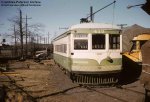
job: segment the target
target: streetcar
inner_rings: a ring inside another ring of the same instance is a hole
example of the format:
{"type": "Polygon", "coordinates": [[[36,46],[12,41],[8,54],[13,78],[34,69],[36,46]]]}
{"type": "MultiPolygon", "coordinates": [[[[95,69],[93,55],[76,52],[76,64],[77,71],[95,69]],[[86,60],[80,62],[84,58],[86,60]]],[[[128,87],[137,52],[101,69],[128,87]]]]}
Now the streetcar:
{"type": "Polygon", "coordinates": [[[54,60],[60,67],[64,69],[67,74],[69,75],[73,82],[75,82],[81,84],[94,84],[98,85],[103,84],[108,84],[117,83],[122,69],[122,54],[121,56],[122,48],[122,39],[121,30],[118,26],[106,23],[94,23],[90,22],[88,23],[82,23],[71,26],[67,31],[55,38],[52,41],[54,49],[53,50],[53,56],[54,60]]]}

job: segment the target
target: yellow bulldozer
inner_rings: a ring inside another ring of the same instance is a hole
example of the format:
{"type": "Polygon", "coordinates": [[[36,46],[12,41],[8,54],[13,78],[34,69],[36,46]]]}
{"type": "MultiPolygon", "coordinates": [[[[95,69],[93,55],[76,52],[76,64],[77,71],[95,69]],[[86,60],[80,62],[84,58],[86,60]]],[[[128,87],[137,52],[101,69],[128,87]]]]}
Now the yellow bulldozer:
{"type": "Polygon", "coordinates": [[[127,57],[129,59],[133,61],[131,62],[138,64],[140,66],[142,66],[142,72],[141,70],[140,81],[142,85],[143,83],[145,90],[145,94],[147,98],[148,92],[150,92],[150,34],[143,34],[145,33],[141,34],[133,38],[132,43],[133,41],[133,46],[132,46],[130,51],[128,52],[123,53],[123,56],[127,57]]]}
{"type": "Polygon", "coordinates": [[[133,38],[132,43],[133,41],[133,45],[130,51],[129,52],[125,52],[123,55],[127,57],[133,61],[137,63],[142,63],[142,54],[141,49],[144,44],[149,40],[150,40],[150,34],[143,34],[139,35],[133,38]]]}

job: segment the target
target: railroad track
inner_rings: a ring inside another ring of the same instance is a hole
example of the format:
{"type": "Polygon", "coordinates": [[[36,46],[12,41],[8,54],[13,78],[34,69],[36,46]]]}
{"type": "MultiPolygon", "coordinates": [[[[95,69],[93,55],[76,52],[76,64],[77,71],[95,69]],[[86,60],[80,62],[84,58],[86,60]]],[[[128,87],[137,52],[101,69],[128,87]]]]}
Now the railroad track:
{"type": "MultiPolygon", "coordinates": [[[[67,88],[63,90],[61,90],[57,92],[51,93],[47,95],[42,96],[42,99],[43,98],[51,96],[55,96],[66,93],[67,92],[77,88],[84,88],[90,91],[88,92],[91,92],[92,91],[102,95],[106,96],[110,98],[112,98],[121,102],[128,102],[130,101],[121,98],[117,96],[108,94],[105,92],[101,91],[97,89],[94,89],[98,87],[93,86],[89,86],[85,85],[87,86],[83,85],[78,85],[76,86],[72,86],[74,87],[67,88]]],[[[126,88],[121,88],[123,87],[119,88],[118,87],[115,89],[119,89],[122,90],[123,89],[127,91],[130,91],[137,94],[144,95],[144,93],[137,91],[126,88]]],[[[40,99],[41,97],[36,97],[36,99],[40,99]]],[[[99,86],[98,88],[100,88],[99,86]]],[[[106,88],[108,88],[107,86],[106,88]]],[[[110,86],[109,88],[111,88],[110,86]]],[[[113,86],[112,88],[114,88],[113,86]]],[[[104,89],[104,86],[103,87],[104,89]]]]}
{"type": "MultiPolygon", "coordinates": [[[[15,71],[13,74],[13,72],[11,73],[7,72],[2,74],[7,77],[9,80],[10,81],[4,81],[2,82],[6,82],[10,84],[12,88],[13,86],[14,88],[14,89],[18,91],[19,93],[20,91],[19,96],[17,93],[16,95],[18,100],[22,98],[23,98],[23,94],[20,93],[22,93],[26,94],[27,99],[29,99],[33,102],[37,102],[34,97],[33,97],[19,85],[15,82],[18,81],[23,81],[22,77],[21,76],[21,80],[16,80],[10,77],[14,74],[16,74],[15,71]],[[18,96],[17,97],[17,95],[18,95],[18,96]]],[[[6,94],[6,89],[8,92],[8,88],[10,91],[9,87],[5,86],[4,89],[4,94],[5,92],[6,94]]],[[[4,95],[3,99],[7,99],[9,97],[5,94],[5,96],[4,95]]],[[[18,74],[17,72],[17,76],[18,74]]],[[[20,100],[19,102],[21,102],[20,100]]],[[[11,88],[11,90],[12,90],[12,89],[11,88]]]]}
{"type": "Polygon", "coordinates": [[[124,90],[133,92],[138,94],[145,95],[145,93],[134,90],[128,88],[124,88],[121,86],[117,87],[119,86],[116,86],[117,89],[121,89],[122,90],[123,89],[124,90]]]}
{"type": "Polygon", "coordinates": [[[112,88],[110,87],[114,88],[115,86],[116,90],[118,89],[121,90],[125,90],[126,92],[130,92],[134,93],[138,95],[142,95],[145,96],[145,93],[143,92],[138,91],[128,88],[122,87],[122,85],[116,84],[110,84],[106,85],[108,84],[102,85],[98,86],[100,85],[96,85],[88,84],[78,83],[80,87],[85,88],[88,90],[95,92],[99,94],[101,94],[114,99],[117,100],[121,101],[122,102],[129,102],[129,100],[126,100],[117,96],[108,94],[106,92],[102,92],[102,91],[95,89],[98,88],[110,88],[108,90],[112,88]]]}
{"type": "MultiPolygon", "coordinates": [[[[122,102],[130,102],[128,101],[114,95],[111,95],[104,92],[102,91],[100,91],[94,88],[97,88],[94,86],[82,86],[88,90],[101,94],[114,99],[117,100],[121,101],[122,102]]],[[[116,89],[124,90],[128,92],[130,92],[128,91],[141,95],[145,96],[144,95],[146,94],[138,91],[136,91],[128,88],[124,88],[121,86],[117,87],[119,86],[116,86],[116,89]]],[[[101,86],[104,88],[105,88],[105,86],[101,86]]],[[[106,88],[108,88],[107,86],[106,88]]],[[[111,88],[110,86],[109,88],[111,88]]],[[[113,86],[112,88],[114,88],[113,86]]]]}
{"type": "MultiPolygon", "coordinates": [[[[89,94],[90,91],[92,95],[94,91],[94,95],[95,93],[97,97],[98,95],[102,97],[105,96],[106,96],[106,99],[108,96],[108,99],[113,99],[118,101],[116,102],[120,101],[118,102],[128,102],[131,100],[127,100],[126,97],[123,96],[119,97],[118,95],[109,93],[109,91],[111,91],[115,93],[114,91],[116,91],[119,95],[119,92],[123,92],[127,93],[129,92],[136,93],[136,95],[143,95],[144,97],[144,93],[134,90],[130,87],[125,88],[120,85],[112,86],[107,85],[99,86],[84,85],[74,84],[73,85],[69,87],[65,87],[64,89],[58,90],[55,92],[50,93],[41,95],[36,97],[37,96],[31,96],[33,95],[29,93],[29,90],[23,90],[23,87],[18,85],[16,85],[18,84],[14,82],[17,80],[12,79],[9,75],[9,74],[6,74],[5,72],[5,74],[12,83],[10,84],[15,87],[17,87],[15,88],[22,91],[20,92],[22,92],[28,96],[31,100],[36,102],[37,101],[43,98],[55,96],[60,95],[66,95],[66,93],[68,94],[72,93],[79,94],[75,92],[79,92],[80,88],[84,88],[83,89],[85,88],[87,93],[89,94]],[[100,88],[106,88],[106,92],[104,91],[105,89],[104,90],[100,88]],[[121,90],[125,90],[126,91],[121,91],[121,90]],[[72,91],[73,90],[75,91],[72,91]]],[[[68,84],[72,84],[71,80],[68,84]]],[[[10,74],[11,76],[12,74],[12,73],[10,74]]],[[[83,92],[81,91],[80,91],[81,93],[83,92]]],[[[130,99],[132,97],[131,95],[130,99]]]]}

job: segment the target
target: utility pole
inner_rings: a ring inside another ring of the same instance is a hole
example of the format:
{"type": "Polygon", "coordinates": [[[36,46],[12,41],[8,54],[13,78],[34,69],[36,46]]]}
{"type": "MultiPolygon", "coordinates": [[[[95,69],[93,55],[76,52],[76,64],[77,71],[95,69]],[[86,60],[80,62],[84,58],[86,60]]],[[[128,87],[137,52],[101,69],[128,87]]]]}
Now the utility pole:
{"type": "Polygon", "coordinates": [[[47,46],[47,37],[45,37],[45,49],[47,46]]]}
{"type": "MultiPolygon", "coordinates": [[[[31,49],[29,50],[27,51],[33,52],[31,51],[32,47],[31,36],[30,32],[31,33],[29,30],[28,35],[28,46],[29,44],[28,49],[31,49]]],[[[31,54],[31,53],[30,52],[30,54],[31,54]]]]}
{"type": "Polygon", "coordinates": [[[31,46],[32,51],[31,49],[33,57],[35,57],[35,45],[34,38],[35,37],[31,36],[31,40],[32,48],[31,46]]]}
{"type": "Polygon", "coordinates": [[[42,44],[42,36],[40,36],[40,44],[42,44]]]}
{"type": "Polygon", "coordinates": [[[30,41],[27,41],[31,43],[31,35],[30,34],[31,32],[28,33],[29,38],[27,39],[30,41]]]}
{"type": "Polygon", "coordinates": [[[37,41],[37,51],[39,48],[39,38],[37,37],[39,37],[37,33],[36,35],[37,39],[36,37],[37,41]]]}
{"type": "Polygon", "coordinates": [[[17,51],[16,39],[16,35],[15,24],[14,27],[14,31],[15,43],[15,54],[18,54],[17,51]]]}
{"type": "Polygon", "coordinates": [[[27,58],[28,49],[27,51],[27,24],[28,26],[27,21],[27,14],[26,17],[26,54],[25,52],[27,58]]]}
{"type": "Polygon", "coordinates": [[[128,25],[126,24],[120,24],[116,25],[121,27],[121,29],[125,28],[123,27],[128,25]]]}
{"type": "Polygon", "coordinates": [[[28,18],[26,14],[26,19],[25,17],[26,21],[26,49],[25,54],[27,58],[28,52],[28,45],[27,47],[28,40],[27,42],[28,31],[27,27],[28,27],[27,19],[31,19],[32,18],[28,18]]]}
{"type": "Polygon", "coordinates": [[[44,38],[44,46],[45,44],[45,36],[44,38]]]}
{"type": "Polygon", "coordinates": [[[48,33],[48,45],[49,43],[49,31],[48,33]]]}
{"type": "Polygon", "coordinates": [[[23,37],[22,24],[22,11],[20,9],[20,20],[19,24],[20,28],[20,36],[21,48],[21,59],[25,59],[24,58],[23,54],[24,56],[23,49],[23,37]]]}
{"type": "Polygon", "coordinates": [[[46,45],[46,38],[44,36],[44,49],[46,45]]]}
{"type": "Polygon", "coordinates": [[[38,36],[40,37],[40,50],[42,47],[42,36],[38,36]]]}
{"type": "Polygon", "coordinates": [[[47,37],[45,37],[45,47],[46,49],[47,41],[47,37]]]}

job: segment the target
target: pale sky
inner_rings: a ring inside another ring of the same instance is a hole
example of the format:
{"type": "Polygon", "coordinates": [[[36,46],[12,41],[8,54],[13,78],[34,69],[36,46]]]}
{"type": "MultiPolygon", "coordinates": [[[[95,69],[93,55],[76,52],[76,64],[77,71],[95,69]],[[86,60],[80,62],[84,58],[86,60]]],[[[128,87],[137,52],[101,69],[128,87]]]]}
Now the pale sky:
{"type": "MultiPolygon", "coordinates": [[[[28,17],[32,17],[33,18],[28,20],[28,24],[31,25],[37,23],[42,23],[45,27],[43,31],[42,31],[40,35],[44,37],[45,36],[46,36],[48,32],[52,35],[50,36],[58,35],[66,30],[62,29],[58,29],[60,28],[69,27],[72,25],[80,23],[80,19],[83,18],[87,17],[90,11],[90,6],[93,6],[93,11],[96,11],[105,6],[113,2],[113,0],[31,0],[33,1],[39,1],[41,2],[41,6],[27,6],[21,7],[24,19],[27,13],[28,17]]],[[[114,21],[113,18],[113,5],[110,6],[101,11],[95,15],[94,20],[97,23],[110,23],[114,22],[114,24],[126,24],[129,26],[134,25],[132,24],[137,24],[144,27],[149,28],[150,28],[150,16],[139,7],[135,7],[130,9],[126,9],[128,5],[134,5],[144,3],[147,1],[145,0],[116,0],[116,2],[114,12],[114,21]]],[[[12,23],[9,22],[8,19],[13,17],[19,15],[17,8],[19,8],[20,7],[8,6],[1,6],[0,4],[0,34],[6,35],[5,34],[5,33],[12,34],[13,32],[9,30],[11,27],[12,23]]],[[[0,3],[2,3],[2,1],[16,1],[14,0],[0,0],[1,2],[0,3]]],[[[30,0],[22,0],[23,1],[32,1],[30,0]]],[[[7,37],[3,36],[3,37],[7,40],[7,37]]],[[[22,1],[20,0],[18,0],[18,1],[22,1]]]]}

